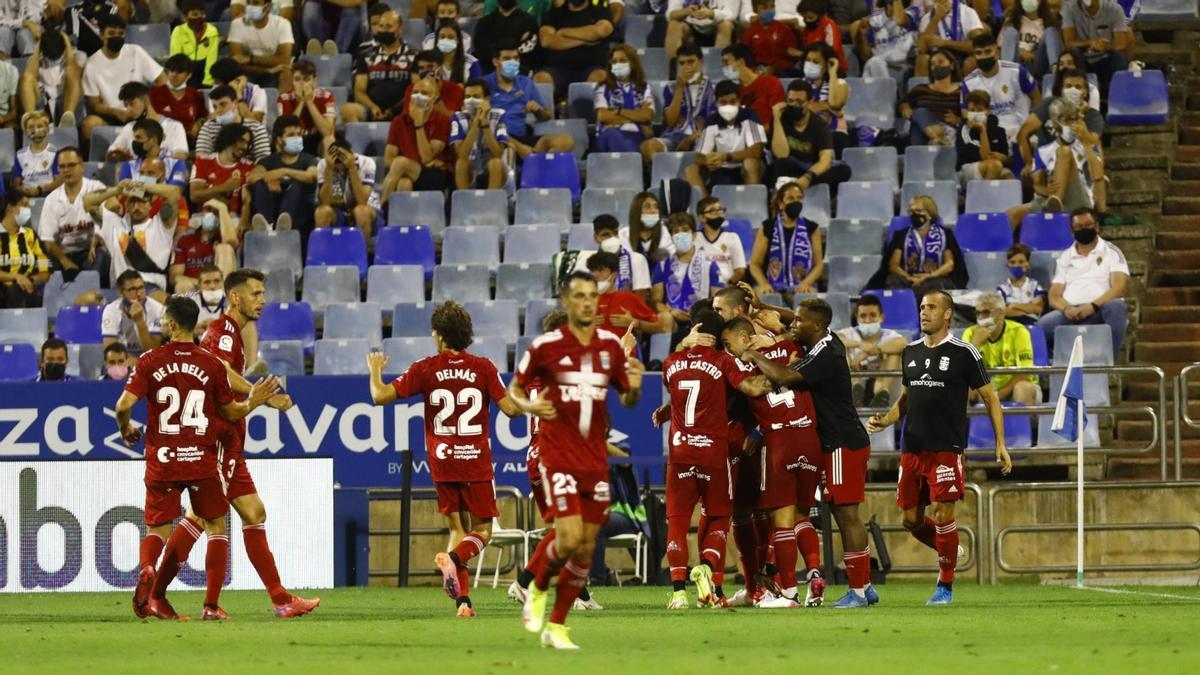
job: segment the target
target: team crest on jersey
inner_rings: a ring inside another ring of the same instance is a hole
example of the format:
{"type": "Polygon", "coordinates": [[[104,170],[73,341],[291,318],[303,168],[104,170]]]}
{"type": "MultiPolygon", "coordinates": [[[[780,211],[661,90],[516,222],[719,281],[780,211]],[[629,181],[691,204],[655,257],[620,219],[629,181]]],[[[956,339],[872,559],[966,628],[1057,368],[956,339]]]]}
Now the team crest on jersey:
{"type": "Polygon", "coordinates": [[[606,370],[611,369],[611,361],[610,354],[605,351],[599,353],[601,369],[606,370]]]}
{"type": "Polygon", "coordinates": [[[948,356],[941,356],[939,363],[939,369],[944,372],[949,370],[950,360],[948,356]]]}
{"type": "Polygon", "coordinates": [[[228,335],[222,335],[219,340],[218,345],[219,349],[226,352],[232,351],[233,345],[233,340],[232,336],[228,335]]]}

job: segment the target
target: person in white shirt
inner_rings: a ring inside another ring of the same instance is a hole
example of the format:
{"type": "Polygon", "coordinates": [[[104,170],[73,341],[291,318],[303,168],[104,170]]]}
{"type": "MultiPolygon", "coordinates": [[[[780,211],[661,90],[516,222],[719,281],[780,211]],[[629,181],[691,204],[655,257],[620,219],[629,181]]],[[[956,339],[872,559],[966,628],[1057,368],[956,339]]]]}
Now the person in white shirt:
{"type": "MultiPolygon", "coordinates": [[[[641,252],[632,249],[623,241],[619,234],[621,228],[618,220],[613,215],[603,214],[593,218],[593,236],[599,251],[609,252],[618,256],[619,263],[614,280],[615,289],[632,291],[648,301],[651,288],[651,279],[648,260],[641,252]]],[[[573,271],[588,271],[587,261],[596,250],[578,252],[573,271]]]]}
{"type": "Polygon", "coordinates": [[[919,20],[922,14],[921,3],[915,2],[906,3],[902,0],[877,0],[871,3],[869,15],[851,24],[851,32],[855,46],[861,58],[865,58],[862,69],[863,76],[873,78],[891,77],[900,82],[914,57],[919,20]]]}
{"type": "Polygon", "coordinates": [[[998,286],[997,290],[1004,299],[1006,307],[1005,317],[1027,325],[1035,323],[1045,311],[1046,293],[1039,281],[1029,275],[1031,255],[1031,248],[1021,242],[1010,247],[1006,254],[1010,278],[998,286]]]}
{"type": "Polygon", "coordinates": [[[1098,137],[1092,136],[1096,142],[1085,142],[1082,136],[1086,133],[1081,106],[1061,98],[1050,105],[1051,127],[1055,130],[1054,140],[1038,148],[1034,155],[1034,164],[1032,178],[1034,199],[1027,203],[1008,210],[1009,221],[1015,228],[1028,213],[1057,212],[1084,207],[1095,207],[1100,213],[1106,210],[1107,179],[1104,174],[1104,165],[1098,137]]]}
{"type": "Polygon", "coordinates": [[[231,55],[244,69],[249,79],[264,87],[276,86],[282,90],[290,90],[290,64],[293,56],[294,40],[291,22],[279,16],[271,14],[271,3],[266,0],[247,0],[244,17],[230,23],[228,41],[231,55]]]}
{"type": "Polygon", "coordinates": [[[1095,209],[1084,207],[1072,212],[1071,229],[1076,242],[1059,256],[1047,298],[1052,310],[1038,321],[1045,334],[1049,347],[1053,349],[1055,330],[1061,325],[1107,324],[1111,329],[1114,360],[1119,355],[1127,327],[1128,309],[1125,297],[1129,276],[1129,269],[1123,252],[1112,243],[1099,237],[1099,223],[1095,209]]]}
{"type": "Polygon", "coordinates": [[[22,121],[22,128],[28,145],[17,151],[11,175],[14,188],[22,191],[27,196],[33,198],[44,197],[62,184],[62,179],[56,175],[55,161],[58,149],[48,142],[50,127],[50,118],[44,111],[38,110],[24,114],[22,121]]]}
{"type": "Polygon", "coordinates": [[[157,346],[162,343],[161,325],[163,306],[158,300],[147,296],[147,287],[140,274],[135,270],[130,269],[122,273],[115,282],[120,296],[104,307],[101,326],[103,345],[107,346],[114,343],[124,344],[129,354],[136,356],[157,346]]]}
{"type": "Polygon", "coordinates": [[[94,218],[101,220],[99,237],[112,258],[111,275],[117,277],[130,268],[138,271],[146,283],[158,287],[150,290],[161,302],[168,286],[167,272],[174,247],[174,236],[181,190],[176,186],[168,184],[147,184],[126,180],[107,190],[84,195],[84,205],[94,218]],[[150,215],[152,197],[162,197],[162,203],[156,216],[150,215]],[[119,200],[124,195],[124,204],[119,200]]]}
{"type": "Polygon", "coordinates": [[[964,100],[971,91],[981,89],[989,92],[991,103],[991,113],[997,116],[1000,127],[1004,129],[1011,145],[1017,141],[1018,132],[1028,116],[1032,106],[1041,100],[1040,89],[1024,65],[999,60],[999,49],[993,36],[985,32],[972,38],[973,52],[977,68],[964,78],[962,84],[964,100]]]}
{"type": "MultiPolygon", "coordinates": [[[[271,4],[270,12],[292,22],[295,13],[294,0],[275,0],[271,4]]],[[[247,0],[231,0],[230,7],[230,18],[235,21],[241,18],[245,15],[245,11],[247,0]]]]}
{"type": "Polygon", "coordinates": [[[696,146],[696,161],[687,167],[685,173],[687,181],[700,189],[707,197],[710,183],[747,184],[761,184],[763,175],[763,149],[767,139],[765,130],[754,113],[741,105],[739,85],[736,81],[726,80],[719,83],[716,89],[717,115],[709,119],[696,146]]]}
{"type": "Polygon", "coordinates": [[[160,157],[171,157],[181,160],[187,160],[189,156],[187,131],[181,123],[175,119],[158,114],[151,104],[149,87],[141,82],[129,82],[122,86],[119,93],[120,98],[125,107],[129,120],[121,129],[107,150],[106,161],[113,163],[128,161],[139,155],[134,150],[134,126],[138,120],[145,118],[158,122],[163,131],[163,140],[160,146],[160,157]]]}
{"type": "Polygon", "coordinates": [[[224,273],[216,264],[210,264],[200,268],[196,288],[185,293],[176,293],[193,300],[200,309],[196,327],[198,332],[204,330],[210,323],[221,315],[226,310],[226,298],[223,287],[224,273]]]}
{"type": "MultiPolygon", "coordinates": [[[[268,103],[265,89],[249,81],[240,64],[232,58],[221,58],[216,61],[210,71],[213,81],[213,90],[222,85],[229,85],[234,91],[236,95],[236,108],[243,119],[251,119],[263,124],[268,108],[268,103]]],[[[212,105],[210,98],[210,110],[212,105]]]]}
{"type": "Polygon", "coordinates": [[[88,58],[83,73],[83,92],[89,114],[83,121],[81,127],[83,144],[90,142],[92,129],[100,126],[124,124],[132,118],[120,99],[120,88],[128,82],[141,82],[153,86],[162,85],[166,80],[163,69],[141,46],[125,43],[126,26],[125,21],[115,14],[102,16],[99,23],[101,28],[102,48],[88,58]]]}
{"type": "Polygon", "coordinates": [[[8,0],[0,4],[0,52],[5,58],[31,54],[35,49],[37,36],[42,31],[42,14],[46,0],[8,0]]]}
{"type": "Polygon", "coordinates": [[[684,42],[693,42],[702,46],[720,49],[730,45],[741,6],[740,0],[668,0],[665,14],[668,20],[668,24],[665,42],[668,60],[674,59],[679,48],[684,42]]]}
{"type": "Polygon", "coordinates": [[[967,2],[960,0],[934,0],[931,8],[926,9],[921,19],[917,41],[917,50],[919,55],[915,63],[914,74],[918,76],[929,76],[929,56],[935,49],[942,48],[955,52],[964,65],[963,71],[970,71],[972,52],[972,38],[977,34],[986,30],[976,11],[967,2]]]}
{"type": "Polygon", "coordinates": [[[747,269],[747,262],[742,240],[736,233],[721,228],[726,222],[725,211],[718,198],[709,196],[700,200],[695,208],[702,228],[696,240],[697,249],[704,253],[718,265],[720,281],[726,286],[735,285],[744,279],[747,269]]]}
{"type": "Polygon", "coordinates": [[[73,280],[81,269],[96,270],[100,272],[102,287],[108,287],[108,256],[104,249],[97,250],[95,237],[96,225],[90,213],[84,208],[83,199],[85,194],[104,190],[106,186],[101,182],[84,177],[84,162],[78,149],[69,146],[58,151],[56,163],[62,183],[46,197],[37,227],[39,236],[48,255],[67,280],[73,280]]]}
{"type": "MultiPolygon", "coordinates": [[[[895,330],[882,328],[885,318],[881,302],[875,295],[865,294],[860,297],[855,307],[856,325],[837,330],[837,334],[844,344],[849,368],[856,372],[875,372],[883,370],[899,370],[901,366],[900,356],[909,339],[895,330]]],[[[873,377],[868,379],[856,378],[852,387],[852,394],[855,404],[875,408],[885,408],[890,405],[892,393],[900,382],[897,377],[873,377]]]]}
{"type": "Polygon", "coordinates": [[[383,225],[379,218],[382,212],[379,193],[374,190],[376,179],[376,161],[372,158],[357,154],[345,139],[338,139],[333,141],[317,165],[317,187],[318,205],[315,212],[314,223],[316,227],[325,227],[354,225],[363,231],[365,237],[369,240],[374,230],[383,225]]]}
{"type": "Polygon", "coordinates": [[[21,75],[19,96],[22,109],[28,111],[44,108],[65,127],[76,127],[75,111],[81,99],[83,65],[77,57],[77,52],[60,31],[44,31],[33,54],[29,58],[21,75]]]}

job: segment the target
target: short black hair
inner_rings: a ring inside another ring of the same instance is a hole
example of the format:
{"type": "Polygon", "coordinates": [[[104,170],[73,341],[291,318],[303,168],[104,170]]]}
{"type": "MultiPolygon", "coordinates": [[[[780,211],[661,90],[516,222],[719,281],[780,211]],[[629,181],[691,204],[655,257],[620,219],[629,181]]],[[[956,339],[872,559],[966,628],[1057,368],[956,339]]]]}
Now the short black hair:
{"type": "Polygon", "coordinates": [[[51,350],[67,350],[67,344],[61,339],[54,337],[50,337],[43,342],[39,353],[44,357],[46,351],[51,350]]]}
{"type": "Polygon", "coordinates": [[[617,254],[604,251],[599,251],[589,257],[586,264],[588,270],[593,273],[600,269],[606,269],[614,272],[618,271],[620,266],[617,254]]]}
{"type": "Polygon", "coordinates": [[[709,309],[698,312],[693,318],[692,321],[693,326],[698,326],[700,334],[710,335],[719,340],[721,334],[725,327],[725,321],[714,311],[709,309]]]}
{"type": "Polygon", "coordinates": [[[812,87],[806,79],[798,78],[791,81],[786,90],[788,92],[804,92],[811,101],[812,98],[812,87]]]}
{"type": "Polygon", "coordinates": [[[247,134],[250,133],[248,127],[240,123],[230,123],[221,127],[216,136],[213,142],[213,149],[217,154],[233,146],[247,134]]]}
{"type": "Polygon", "coordinates": [[[77,146],[68,146],[59,148],[55,154],[56,166],[58,161],[64,153],[72,152],[79,156],[81,162],[84,161],[82,153],[77,146]]]}
{"type": "Polygon", "coordinates": [[[210,74],[213,79],[222,83],[227,84],[233,80],[243,75],[243,70],[240,64],[232,58],[227,57],[216,60],[210,69],[210,74]]]}
{"type": "Polygon", "coordinates": [[[196,302],[185,296],[176,295],[168,299],[164,311],[164,316],[171,319],[181,330],[188,332],[194,331],[198,320],[200,309],[196,302]]]}
{"type": "Polygon", "coordinates": [[[414,60],[414,65],[422,61],[435,63],[440,65],[444,62],[441,53],[433,49],[429,49],[427,50],[421,50],[416,56],[414,60]]]}
{"type": "Polygon", "coordinates": [[[431,328],[438,333],[445,345],[451,349],[457,351],[463,350],[470,346],[473,341],[473,329],[472,320],[469,314],[462,305],[452,300],[448,300],[437,306],[431,317],[431,328]]]}
{"type": "Polygon", "coordinates": [[[137,81],[132,81],[126,83],[120,87],[118,94],[119,100],[123,102],[131,101],[139,98],[148,97],[150,92],[149,88],[144,83],[137,81]]]}
{"type": "Polygon", "coordinates": [[[871,306],[879,308],[882,312],[882,304],[879,298],[873,294],[865,293],[859,297],[855,304],[855,314],[859,308],[866,306],[871,306]]]}
{"type": "Polygon", "coordinates": [[[971,38],[972,48],[974,49],[997,45],[995,36],[989,30],[984,30],[971,38]]]}
{"type": "Polygon", "coordinates": [[[749,318],[742,316],[737,316],[726,322],[723,331],[726,332],[745,332],[753,335],[755,331],[754,325],[749,318]]]}
{"type": "Polygon", "coordinates": [[[188,57],[180,52],[169,57],[164,63],[164,69],[169,72],[183,73],[181,72],[192,73],[194,62],[188,57]]]}
{"type": "Polygon", "coordinates": [[[820,319],[823,326],[828,327],[832,321],[833,312],[831,306],[824,299],[811,297],[801,300],[797,307],[817,315],[820,319]]]}
{"type": "Polygon", "coordinates": [[[185,15],[190,12],[196,10],[206,10],[205,6],[202,0],[178,0],[178,8],[181,15],[185,15]]]}
{"type": "Polygon", "coordinates": [[[716,85],[715,92],[715,98],[721,98],[728,95],[735,94],[740,98],[740,85],[738,82],[731,80],[723,80],[716,85]]]}
{"type": "Polygon", "coordinates": [[[478,87],[483,90],[485,97],[490,95],[490,90],[486,81],[480,78],[472,78],[468,80],[463,84],[464,89],[472,87],[478,87]]]}
{"type": "Polygon", "coordinates": [[[120,342],[114,342],[104,347],[103,352],[106,358],[110,352],[118,352],[128,355],[128,350],[124,344],[120,342]]]}
{"type": "Polygon", "coordinates": [[[12,180],[5,180],[5,187],[3,197],[4,209],[13,208],[17,208],[25,197],[23,192],[15,188],[12,180]]]}
{"type": "Polygon", "coordinates": [[[593,233],[595,234],[606,230],[610,230],[617,232],[620,228],[620,224],[616,217],[610,214],[599,214],[593,220],[593,233]]]}
{"type": "Polygon", "coordinates": [[[284,115],[276,118],[272,128],[272,144],[283,136],[288,127],[302,127],[302,123],[299,117],[295,115],[284,115]]]}
{"type": "Polygon", "coordinates": [[[702,60],[703,58],[703,54],[701,48],[694,43],[689,42],[680,46],[677,52],[677,58],[681,56],[692,56],[702,60]]]}
{"type": "Polygon", "coordinates": [[[134,280],[141,280],[143,279],[140,273],[133,269],[127,269],[118,276],[115,282],[115,285],[118,291],[124,290],[124,287],[127,282],[134,280]]]}
{"type": "Polygon", "coordinates": [[[695,318],[704,312],[709,311],[713,311],[712,299],[709,296],[698,300],[689,308],[688,312],[690,321],[695,321],[695,318]]]}
{"type": "Polygon", "coordinates": [[[720,289],[713,297],[715,299],[728,300],[746,311],[750,310],[750,296],[741,287],[734,285],[730,285],[720,289]]]}
{"type": "Polygon", "coordinates": [[[39,41],[39,50],[42,57],[52,60],[56,60],[62,57],[65,52],[66,43],[61,32],[57,30],[44,30],[39,41]]]}
{"type": "Polygon", "coordinates": [[[139,120],[133,124],[133,132],[140,130],[148,137],[156,139],[159,144],[163,142],[165,134],[161,124],[157,121],[147,117],[139,120]]]}
{"type": "Polygon", "coordinates": [[[733,44],[722,49],[721,55],[730,55],[736,60],[742,60],[748,68],[754,69],[757,64],[752,51],[746,45],[740,44],[733,44]]]}
{"type": "Polygon", "coordinates": [[[265,277],[264,273],[258,270],[249,268],[241,268],[229,273],[225,278],[224,283],[224,289],[227,295],[250,280],[265,281],[265,277]]]}
{"type": "Polygon", "coordinates": [[[1078,207],[1072,210],[1070,216],[1070,222],[1073,223],[1076,217],[1082,215],[1090,215],[1098,226],[1100,223],[1099,213],[1095,208],[1088,206],[1081,207],[1078,207]]]}
{"type": "Polygon", "coordinates": [[[234,101],[238,101],[238,95],[233,88],[226,83],[216,86],[210,91],[209,98],[211,101],[215,101],[219,99],[229,99],[234,101]]]}
{"type": "Polygon", "coordinates": [[[124,29],[128,27],[125,20],[116,14],[102,14],[97,21],[98,28],[102,31],[108,28],[119,28],[124,29]]]}

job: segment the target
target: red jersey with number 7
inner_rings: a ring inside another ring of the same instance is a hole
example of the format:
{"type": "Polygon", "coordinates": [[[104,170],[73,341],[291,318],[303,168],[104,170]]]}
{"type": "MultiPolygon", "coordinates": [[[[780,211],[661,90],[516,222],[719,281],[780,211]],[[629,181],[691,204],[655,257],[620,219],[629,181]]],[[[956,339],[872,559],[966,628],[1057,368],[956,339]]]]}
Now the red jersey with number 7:
{"type": "Polygon", "coordinates": [[[698,346],[685,351],[672,353],[663,363],[663,379],[668,391],[671,408],[671,423],[669,441],[669,462],[714,467],[724,466],[728,455],[729,421],[727,411],[728,387],[735,387],[746,377],[733,362],[733,358],[723,351],[705,346],[698,346]]]}
{"type": "Polygon", "coordinates": [[[214,477],[217,473],[216,454],[219,407],[234,401],[225,367],[213,356],[193,343],[170,342],[141,355],[124,389],[147,402],[146,449],[146,481],[183,481],[214,477]]]}
{"type": "Polygon", "coordinates": [[[499,402],[507,393],[494,364],[488,359],[465,352],[445,352],[416,361],[404,375],[391,383],[399,398],[421,395],[424,400],[424,418],[426,437],[426,452],[432,478],[436,482],[459,482],[492,481],[494,474],[490,445],[489,402],[499,402]]]}
{"type": "Polygon", "coordinates": [[[541,396],[552,403],[558,415],[552,420],[539,420],[538,443],[542,463],[547,469],[608,472],[607,451],[607,397],[610,384],[621,394],[629,390],[626,358],[618,336],[611,332],[598,328],[587,345],[582,344],[566,326],[536,338],[517,367],[516,380],[527,391],[538,382],[542,385],[541,396]]]}
{"type": "MultiPolygon", "coordinates": [[[[792,389],[784,388],[750,400],[751,406],[761,431],[765,434],[787,428],[806,428],[814,425],[816,417],[811,393],[805,389],[792,389]]],[[[767,349],[762,350],[763,356],[777,364],[787,365],[793,356],[803,356],[803,350],[791,340],[784,340],[767,349]]],[[[759,374],[759,369],[752,364],[739,360],[735,360],[738,369],[747,377],[759,374]]]]}

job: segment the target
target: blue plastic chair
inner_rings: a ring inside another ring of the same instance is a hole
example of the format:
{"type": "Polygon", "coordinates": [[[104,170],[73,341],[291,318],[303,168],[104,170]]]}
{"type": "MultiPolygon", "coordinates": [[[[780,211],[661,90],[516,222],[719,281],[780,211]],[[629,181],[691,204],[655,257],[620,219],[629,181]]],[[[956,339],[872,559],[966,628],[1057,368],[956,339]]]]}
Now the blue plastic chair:
{"type": "Polygon", "coordinates": [[[695,152],[662,152],[654,155],[651,162],[651,184],[656,185],[664,179],[682,179],[686,168],[695,162],[695,152]]]}
{"type": "Polygon", "coordinates": [[[380,231],[376,242],[375,261],[376,265],[417,265],[422,267],[425,281],[431,280],[436,263],[433,238],[428,226],[388,226],[380,231]]]}
{"type": "Polygon", "coordinates": [[[496,299],[511,299],[523,303],[531,300],[547,298],[552,296],[551,279],[551,265],[547,263],[528,264],[502,264],[498,267],[496,278],[496,299]]]}
{"type": "Polygon", "coordinates": [[[567,188],[537,188],[535,189],[520,189],[516,191],[516,203],[514,223],[519,225],[552,223],[557,225],[572,220],[572,192],[567,188]]]}
{"type": "Polygon", "coordinates": [[[316,338],[312,308],[305,302],[294,302],[290,303],[269,303],[265,305],[258,322],[259,335],[262,342],[277,340],[296,340],[300,342],[306,353],[310,353],[316,338]]]}
{"type": "Polygon", "coordinates": [[[471,317],[473,332],[476,337],[482,336],[501,337],[509,344],[514,344],[519,334],[519,304],[513,300],[495,300],[491,301],[474,301],[464,303],[464,307],[471,317]]]}
{"type": "Polygon", "coordinates": [[[353,56],[349,54],[337,54],[332,56],[328,55],[313,56],[309,55],[301,55],[299,60],[311,62],[315,65],[317,81],[321,86],[328,87],[336,85],[347,86],[352,82],[352,66],[353,56]]]}
{"type": "Polygon", "coordinates": [[[506,226],[508,222],[508,197],[503,189],[495,190],[457,190],[452,193],[451,202],[451,227],[468,226],[506,226]]]}
{"type": "Polygon", "coordinates": [[[1012,245],[1012,233],[1007,216],[1003,213],[978,213],[968,212],[959,217],[956,225],[955,236],[963,252],[1004,252],[1012,245]]]}
{"type": "Polygon", "coordinates": [[[905,181],[920,181],[953,180],[957,179],[956,159],[957,155],[956,148],[952,146],[916,145],[910,145],[905,151],[903,177],[905,181]]]}
{"type": "Polygon", "coordinates": [[[33,345],[23,343],[19,344],[0,344],[0,382],[33,382],[39,374],[38,355],[37,350],[33,345]]]}
{"type": "Polygon", "coordinates": [[[385,375],[389,377],[396,377],[407,371],[415,361],[437,354],[437,349],[434,340],[427,333],[423,336],[395,337],[384,340],[383,351],[390,361],[385,368],[385,375]]]}
{"type": "MultiPolygon", "coordinates": [[[[107,151],[121,129],[119,126],[103,126],[93,129],[89,149],[89,160],[96,162],[104,161],[107,151]]],[[[0,161],[0,170],[8,171],[12,168],[11,159],[7,168],[0,161]]],[[[5,143],[4,137],[6,134],[0,132],[0,146],[5,143]]],[[[8,132],[8,137],[12,138],[12,130],[2,130],[8,132]]],[[[13,147],[11,144],[6,147],[13,147]]]]}
{"type": "Polygon", "coordinates": [[[447,265],[443,264],[434,269],[432,298],[435,302],[440,303],[451,299],[460,302],[490,300],[490,287],[491,273],[488,265],[447,265]]]}
{"type": "Polygon", "coordinates": [[[366,357],[370,350],[368,340],[360,338],[323,338],[315,343],[314,366],[314,375],[364,375],[368,372],[366,357]]]}
{"type": "Polygon", "coordinates": [[[309,304],[315,315],[321,315],[328,304],[360,302],[360,281],[353,266],[345,265],[306,266],[303,287],[301,293],[301,300],[309,304]]]}
{"type": "Polygon", "coordinates": [[[1029,276],[1037,280],[1044,289],[1048,289],[1050,285],[1056,270],[1057,260],[1062,251],[1034,251],[1032,256],[1029,276]]]}
{"type": "Polygon", "coordinates": [[[446,225],[444,194],[440,191],[393,192],[389,197],[388,210],[388,225],[420,225],[428,227],[432,235],[439,240],[446,225]]]}
{"type": "Polygon", "coordinates": [[[1023,204],[1021,182],[1012,178],[1011,180],[973,180],[968,182],[966,191],[965,212],[975,213],[1003,212],[1010,208],[1023,204]]]}
{"type": "Polygon", "coordinates": [[[915,336],[920,330],[919,318],[915,296],[911,289],[887,289],[883,290],[869,290],[864,293],[873,295],[880,299],[884,314],[883,327],[892,329],[909,336],[915,336]]]}
{"type": "Polygon", "coordinates": [[[590,82],[573,82],[568,85],[567,106],[567,117],[573,119],[583,119],[589,124],[595,124],[594,97],[596,85],[590,82]]]}
{"type": "MultiPolygon", "coordinates": [[[[381,156],[385,153],[390,122],[360,122],[344,124],[345,139],[358,154],[369,156],[381,156]]],[[[377,166],[378,173],[385,176],[389,167],[377,166]]]]}
{"type": "Polygon", "coordinates": [[[366,243],[363,231],[356,227],[330,227],[328,228],[316,228],[310,233],[306,257],[305,266],[354,266],[358,268],[360,281],[366,278],[368,266],[366,243]]]}
{"type": "MultiPolygon", "coordinates": [[[[560,306],[557,299],[547,298],[549,299],[536,299],[530,300],[525,304],[523,336],[537,336],[543,334],[542,323],[546,315],[560,306]]],[[[518,352],[518,357],[522,352],[518,352]]]]}
{"type": "Polygon", "coordinates": [[[887,183],[875,182],[848,181],[841,184],[838,188],[836,217],[846,219],[874,219],[888,222],[896,212],[893,205],[894,196],[891,188],[887,183]]]}
{"type": "Polygon", "coordinates": [[[898,169],[897,152],[894,147],[883,147],[847,148],[843,150],[842,159],[851,168],[851,179],[855,181],[884,182],[890,184],[894,192],[900,185],[898,169]]]}
{"type": "MultiPolygon", "coordinates": [[[[1027,415],[1010,415],[1003,415],[1003,423],[1007,448],[1029,448],[1033,446],[1031,418],[1027,415]]],[[[969,416],[968,449],[994,448],[995,444],[995,437],[989,417],[985,415],[969,416]]],[[[1019,403],[1008,401],[1001,404],[1006,408],[1017,408],[1024,407],[1019,403]]]]}
{"type": "Polygon", "coordinates": [[[561,236],[557,224],[546,225],[514,225],[506,229],[504,235],[504,263],[542,263],[550,261],[553,256],[561,250],[561,236]]]}
{"type": "Polygon", "coordinates": [[[629,13],[624,18],[625,42],[636,48],[644,48],[662,45],[650,45],[650,39],[655,27],[656,15],[644,15],[629,13]]]}
{"type": "Polygon", "coordinates": [[[580,198],[581,190],[580,178],[574,155],[569,153],[533,153],[527,156],[522,166],[520,187],[524,189],[531,188],[564,188],[570,190],[573,201],[577,202],[580,198]]]}
{"type": "Polygon", "coordinates": [[[0,309],[0,343],[26,343],[40,347],[47,337],[48,315],[44,308],[27,308],[23,309],[0,309]]]}
{"type": "Polygon", "coordinates": [[[882,249],[883,225],[881,221],[873,219],[835,219],[830,222],[824,248],[825,256],[840,255],[867,255],[879,253],[882,249]]]}
{"type": "Polygon", "coordinates": [[[900,207],[902,213],[907,213],[911,201],[915,196],[926,195],[932,197],[938,208],[939,215],[943,223],[947,225],[952,225],[956,223],[958,215],[958,181],[922,181],[916,182],[906,181],[901,188],[900,207]]]}
{"type": "Polygon", "coordinates": [[[638,191],[634,189],[602,188],[595,188],[589,187],[584,189],[581,202],[580,223],[591,223],[596,216],[604,214],[613,215],[619,221],[623,222],[627,216],[631,202],[638,191]]]}
{"type": "Polygon", "coordinates": [[[1023,217],[1019,240],[1035,251],[1051,251],[1060,252],[1073,245],[1074,241],[1070,228],[1070,214],[1062,212],[1056,213],[1034,213],[1028,214],[1023,217]]]}
{"type": "Polygon", "coordinates": [[[82,306],[68,305],[60,308],[58,312],[55,327],[55,336],[69,343],[83,344],[102,343],[101,323],[104,306],[82,306]]]}
{"type": "Polygon", "coordinates": [[[432,302],[402,302],[394,305],[392,314],[393,318],[391,337],[418,337],[429,336],[431,331],[431,321],[432,313],[436,308],[436,304],[432,302]]]}
{"type": "Polygon", "coordinates": [[[462,227],[450,227],[445,231],[442,252],[442,265],[485,265],[493,269],[500,263],[500,228],[495,226],[466,226],[462,227]]]}
{"type": "Polygon", "coordinates": [[[275,270],[290,270],[294,280],[299,280],[303,265],[301,253],[301,239],[300,232],[296,230],[285,230],[283,231],[247,231],[244,236],[244,265],[249,268],[261,270],[265,272],[275,270]]]}
{"type": "Polygon", "coordinates": [[[420,265],[374,265],[369,268],[367,290],[367,301],[378,303],[385,316],[390,316],[391,308],[396,304],[402,302],[421,302],[425,299],[424,282],[424,271],[420,265]]]}
{"type": "Polygon", "coordinates": [[[854,126],[870,125],[886,129],[893,127],[897,95],[897,82],[890,78],[854,78],[845,78],[850,90],[849,95],[843,111],[846,121],[854,126]]]}
{"type": "Polygon", "coordinates": [[[1109,107],[1106,122],[1113,125],[1152,125],[1166,123],[1169,113],[1168,89],[1164,75],[1160,70],[1145,70],[1138,72],[1125,71],[1114,73],[1109,89],[1109,107]]]}
{"type": "Polygon", "coordinates": [[[667,80],[669,75],[667,55],[665,48],[641,48],[637,50],[647,80],[667,80]]]}
{"type": "Polygon", "coordinates": [[[165,60],[169,52],[171,27],[164,23],[153,23],[151,24],[135,24],[127,26],[126,38],[128,43],[142,47],[151,57],[157,61],[165,60]]]}
{"type": "Polygon", "coordinates": [[[1033,357],[1034,365],[1041,367],[1050,365],[1049,351],[1044,331],[1039,324],[1035,323],[1027,326],[1030,334],[1033,351],[1033,357]]]}
{"type": "Polygon", "coordinates": [[[260,355],[266,363],[270,373],[279,376],[305,376],[305,357],[303,343],[297,340],[276,340],[260,342],[260,355]]]}
{"type": "Polygon", "coordinates": [[[965,262],[968,275],[968,288],[981,290],[992,291],[1009,278],[1009,274],[1005,254],[1001,252],[964,252],[965,262]]]}
{"type": "Polygon", "coordinates": [[[586,166],[587,184],[589,188],[617,188],[634,189],[640,191],[645,188],[640,167],[641,157],[639,153],[605,153],[595,152],[587,155],[586,166]]]}
{"type": "Polygon", "coordinates": [[[828,291],[833,292],[859,293],[879,267],[882,258],[881,254],[858,256],[827,256],[826,265],[828,269],[828,291]]]}
{"type": "Polygon", "coordinates": [[[571,118],[538,122],[534,125],[534,135],[539,137],[549,135],[566,134],[572,137],[574,143],[572,154],[576,162],[581,162],[589,148],[590,140],[588,132],[588,122],[584,119],[572,117],[571,118]]]}
{"type": "Polygon", "coordinates": [[[473,354],[491,360],[499,372],[510,372],[508,354],[509,342],[502,337],[492,336],[477,336],[468,351],[473,354]]]}
{"type": "Polygon", "coordinates": [[[568,231],[567,244],[567,250],[579,251],[596,250],[597,246],[594,239],[594,226],[590,223],[580,223],[571,225],[568,231]]]}
{"type": "Polygon", "coordinates": [[[760,223],[768,218],[768,198],[766,186],[761,185],[715,185],[711,194],[720,200],[728,218],[737,218],[746,220],[752,223],[760,223]]]}
{"type": "MultiPolygon", "coordinates": [[[[94,270],[81,270],[72,282],[65,282],[60,270],[52,273],[43,290],[43,306],[47,311],[48,315],[56,316],[60,308],[71,305],[81,294],[91,291],[96,291],[100,289],[99,272],[94,270]]],[[[38,222],[36,213],[33,222],[38,222]]]]}
{"type": "Polygon", "coordinates": [[[323,339],[338,339],[357,338],[364,339],[373,350],[379,348],[382,342],[381,306],[378,302],[363,302],[330,304],[325,309],[325,317],[323,339]]]}
{"type": "Polygon", "coordinates": [[[721,229],[735,233],[741,241],[746,258],[749,259],[752,251],[757,232],[759,228],[747,220],[739,218],[729,218],[723,225],[721,229]]]}

